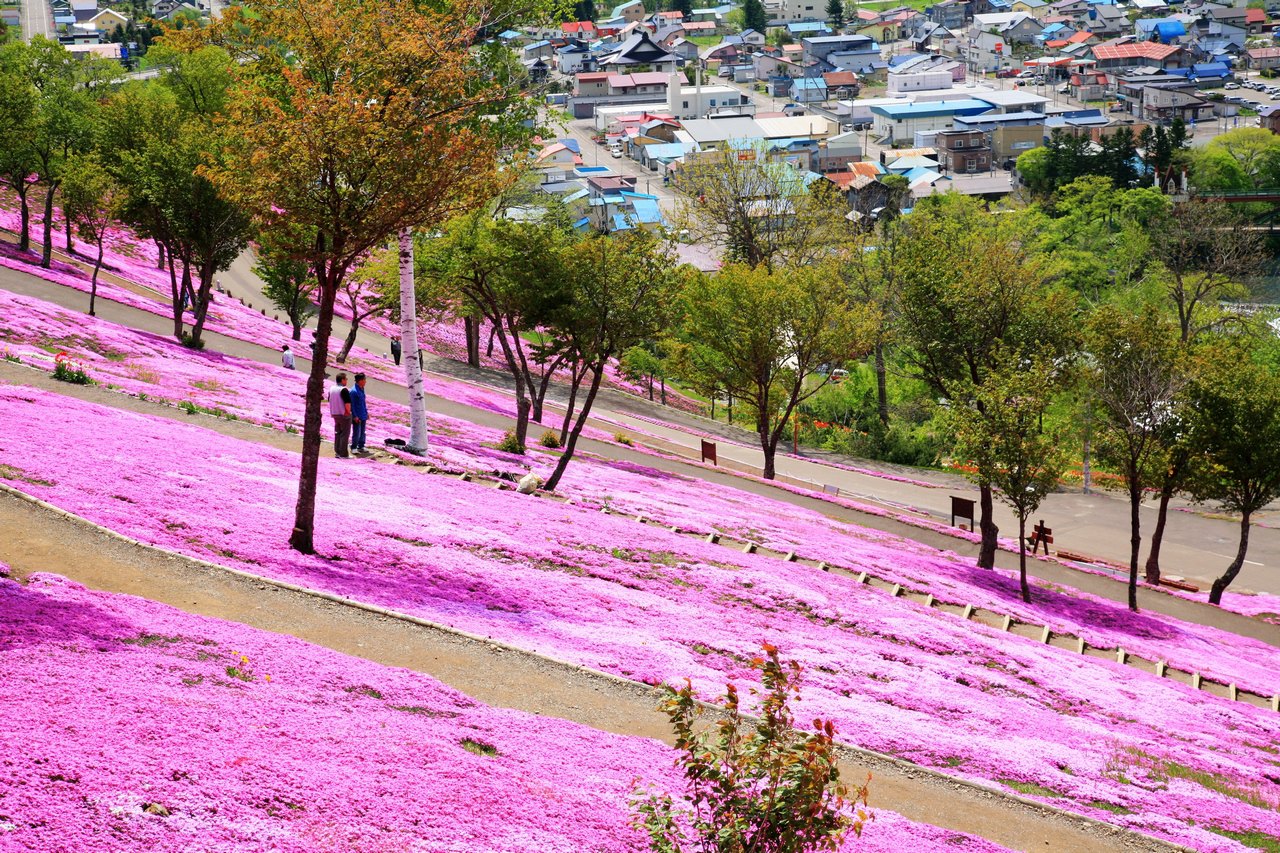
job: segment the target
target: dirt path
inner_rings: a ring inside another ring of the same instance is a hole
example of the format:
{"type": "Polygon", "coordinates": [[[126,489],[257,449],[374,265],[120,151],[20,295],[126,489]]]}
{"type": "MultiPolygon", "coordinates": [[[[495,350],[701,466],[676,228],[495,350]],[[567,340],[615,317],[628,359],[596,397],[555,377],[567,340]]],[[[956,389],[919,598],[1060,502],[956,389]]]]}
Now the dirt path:
{"type": "MultiPolygon", "coordinates": [[[[0,530],[22,530],[24,535],[0,537],[0,559],[9,563],[19,579],[34,571],[57,572],[95,589],[141,596],[191,613],[229,620],[294,637],[382,664],[422,671],[486,703],[565,719],[614,733],[671,740],[665,720],[656,710],[657,690],[438,627],[429,627],[242,577],[155,549],[128,544],[85,524],[7,494],[0,496],[0,530]]],[[[962,782],[903,762],[850,749],[842,770],[849,779],[873,773],[871,806],[892,809],[909,818],[982,837],[1016,850],[1057,851],[1165,851],[1179,848],[1010,795],[962,782]]]]}

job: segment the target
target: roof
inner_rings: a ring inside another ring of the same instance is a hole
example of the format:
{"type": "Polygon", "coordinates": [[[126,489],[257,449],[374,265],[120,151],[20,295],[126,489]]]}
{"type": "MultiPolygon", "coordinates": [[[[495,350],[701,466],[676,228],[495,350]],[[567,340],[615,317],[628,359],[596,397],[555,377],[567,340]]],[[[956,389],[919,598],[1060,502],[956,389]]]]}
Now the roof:
{"type": "Polygon", "coordinates": [[[896,159],[888,164],[888,170],[896,172],[909,172],[915,169],[923,169],[936,168],[938,164],[934,159],[920,155],[913,155],[896,159]]]}
{"type": "Polygon", "coordinates": [[[569,34],[576,33],[594,33],[596,28],[594,22],[590,21],[578,21],[574,22],[566,22],[561,25],[562,31],[569,34]]]}
{"type": "Polygon", "coordinates": [[[887,105],[872,107],[872,112],[891,118],[921,118],[952,115],[976,115],[992,110],[992,105],[985,101],[970,98],[957,100],[895,105],[887,105]]]}
{"type": "Polygon", "coordinates": [[[1260,48],[1250,49],[1246,51],[1247,55],[1252,59],[1280,58],[1280,47],[1271,47],[1267,48],[1260,48]]]}
{"type": "Polygon", "coordinates": [[[665,85],[669,82],[670,75],[664,72],[638,72],[636,73],[608,73],[607,80],[610,87],[646,86],[665,85]]]}
{"type": "Polygon", "coordinates": [[[731,139],[754,138],[761,138],[765,135],[763,130],[755,120],[748,117],[737,116],[715,119],[693,119],[682,122],[683,130],[692,139],[699,142],[717,142],[731,139]]]}
{"type": "Polygon", "coordinates": [[[1118,43],[1110,42],[1093,46],[1092,50],[1095,58],[1099,60],[1122,59],[1133,59],[1138,58],[1152,60],[1164,60],[1181,50],[1180,46],[1146,42],[1118,43]]]}
{"type": "Polygon", "coordinates": [[[1247,8],[1245,15],[1246,22],[1252,24],[1261,24],[1267,22],[1267,17],[1266,10],[1261,8],[1247,8]]]}
{"type": "Polygon", "coordinates": [[[807,77],[803,78],[797,78],[792,81],[793,91],[807,90],[823,90],[827,88],[827,82],[822,78],[816,78],[807,77]]]}
{"type": "Polygon", "coordinates": [[[967,128],[987,125],[1006,124],[1043,123],[1047,117],[1042,113],[1030,111],[1022,111],[1013,113],[999,114],[983,114],[968,117],[958,116],[955,121],[958,130],[962,124],[967,128]]]}
{"type": "Polygon", "coordinates": [[[831,72],[822,75],[828,88],[857,85],[858,81],[857,75],[852,72],[843,71],[831,72]]]}

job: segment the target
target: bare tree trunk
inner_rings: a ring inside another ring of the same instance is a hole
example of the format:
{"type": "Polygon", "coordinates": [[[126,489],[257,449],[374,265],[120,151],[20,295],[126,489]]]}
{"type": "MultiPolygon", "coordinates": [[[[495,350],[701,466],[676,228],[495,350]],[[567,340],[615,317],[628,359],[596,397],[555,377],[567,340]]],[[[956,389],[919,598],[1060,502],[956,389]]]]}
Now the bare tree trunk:
{"type": "Polygon", "coordinates": [[[345,364],[351,350],[355,345],[359,328],[361,323],[362,315],[353,311],[348,332],[344,339],[343,345],[335,360],[337,364],[345,364]]]}
{"type": "Polygon", "coordinates": [[[548,491],[553,491],[558,484],[574,453],[578,439],[586,423],[595,398],[598,392],[604,372],[604,365],[603,361],[591,366],[593,377],[586,399],[566,443],[556,467],[544,488],[548,491]]]}
{"type": "Polygon", "coordinates": [[[1234,580],[1240,571],[1247,553],[1251,522],[1251,511],[1242,513],[1240,537],[1237,555],[1222,576],[1216,579],[1212,584],[1209,599],[1211,604],[1220,606],[1223,593],[1234,580]]]}
{"type": "Polygon", "coordinates": [[[56,184],[50,185],[46,194],[44,208],[42,256],[40,266],[45,269],[51,268],[52,254],[52,228],[53,206],[56,184]]]}
{"type": "Polygon", "coordinates": [[[31,246],[30,235],[30,209],[29,196],[30,186],[24,178],[15,183],[15,190],[19,196],[20,208],[20,221],[19,250],[23,252],[29,251],[31,246]]]}
{"type": "Polygon", "coordinates": [[[1140,547],[1141,542],[1140,523],[1141,490],[1136,471],[1129,470],[1129,488],[1131,524],[1131,546],[1129,571],[1128,602],[1129,609],[1134,612],[1138,612],[1137,595],[1137,583],[1140,547]]]}
{"type": "Polygon", "coordinates": [[[763,406],[757,417],[757,431],[760,439],[764,459],[762,471],[762,477],[767,480],[775,479],[776,440],[773,436],[770,426],[770,416],[763,406]]]}
{"type": "Polygon", "coordinates": [[[1150,551],[1145,566],[1145,580],[1151,585],[1159,585],[1161,578],[1160,566],[1159,562],[1163,536],[1166,526],[1168,507],[1175,488],[1172,480],[1166,479],[1166,483],[1162,486],[1156,522],[1152,533],[1150,551]]]}
{"type": "MultiPolygon", "coordinates": [[[[405,352],[414,353],[418,348],[417,336],[416,295],[413,277],[414,264],[412,231],[404,228],[399,235],[399,252],[401,339],[405,352]]],[[[418,359],[410,357],[404,359],[407,386],[409,393],[410,425],[411,431],[408,450],[421,454],[427,449],[428,437],[427,410],[422,375],[418,359]]]]}
{"type": "Polygon", "coordinates": [[[1019,552],[1020,574],[1020,588],[1023,600],[1027,603],[1031,603],[1031,597],[1030,590],[1027,578],[1026,563],[1026,537],[1025,533],[1026,517],[1023,513],[1019,513],[1019,552]]]}
{"type": "Polygon", "coordinates": [[[876,343],[874,350],[874,368],[876,376],[878,409],[879,418],[886,428],[889,424],[889,412],[887,398],[887,370],[884,355],[884,347],[882,343],[876,343]]]}
{"type": "Polygon", "coordinates": [[[215,271],[210,263],[204,263],[199,270],[199,289],[193,295],[191,302],[193,310],[193,323],[190,338],[191,346],[196,347],[201,346],[201,339],[209,308],[211,304],[215,271]]]}
{"type": "Polygon", "coordinates": [[[571,367],[571,379],[569,397],[560,433],[560,443],[563,447],[567,441],[570,427],[575,409],[577,397],[581,383],[585,376],[586,366],[584,362],[580,371],[579,366],[576,362],[571,367]]]}
{"type": "Polygon", "coordinates": [[[464,317],[464,325],[466,337],[467,364],[474,368],[480,368],[480,322],[478,318],[464,317]]]}
{"type": "Polygon", "coordinates": [[[316,345],[307,382],[299,487],[294,526],[289,542],[290,546],[301,553],[314,554],[314,522],[315,504],[318,481],[318,463],[321,445],[321,425],[325,390],[324,385],[329,340],[331,332],[338,281],[329,269],[317,270],[321,300],[315,339],[316,345]]]}
{"type": "Polygon", "coordinates": [[[100,238],[97,243],[98,250],[91,281],[91,295],[89,309],[89,316],[96,316],[96,290],[99,273],[103,262],[103,240],[100,238]]]}
{"type": "Polygon", "coordinates": [[[70,218],[66,214],[65,208],[63,209],[64,218],[66,249],[69,253],[73,255],[77,254],[76,250],[74,246],[72,222],[70,218]]]}
{"type": "Polygon", "coordinates": [[[174,324],[174,335],[176,340],[181,342],[183,338],[184,324],[181,306],[182,292],[177,278],[173,254],[170,250],[167,261],[171,286],[171,301],[174,324]]]}
{"type": "Polygon", "coordinates": [[[166,250],[164,244],[159,240],[154,240],[157,247],[157,260],[156,269],[163,270],[166,265],[166,250]]]}
{"type": "Polygon", "coordinates": [[[979,526],[981,534],[980,548],[977,563],[978,568],[994,569],[995,556],[998,548],[998,537],[999,529],[993,518],[994,510],[992,486],[988,483],[983,483],[979,485],[980,497],[980,515],[979,526]]]}

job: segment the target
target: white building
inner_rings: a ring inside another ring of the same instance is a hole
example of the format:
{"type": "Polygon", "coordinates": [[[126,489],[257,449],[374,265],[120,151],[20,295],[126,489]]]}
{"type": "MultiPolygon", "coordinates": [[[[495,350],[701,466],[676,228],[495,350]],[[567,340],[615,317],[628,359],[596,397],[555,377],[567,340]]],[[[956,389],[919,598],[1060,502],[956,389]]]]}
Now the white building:
{"type": "Polygon", "coordinates": [[[890,71],[887,76],[887,84],[886,95],[893,96],[923,91],[950,90],[954,82],[952,71],[944,69],[934,70],[896,72],[890,71]]]}

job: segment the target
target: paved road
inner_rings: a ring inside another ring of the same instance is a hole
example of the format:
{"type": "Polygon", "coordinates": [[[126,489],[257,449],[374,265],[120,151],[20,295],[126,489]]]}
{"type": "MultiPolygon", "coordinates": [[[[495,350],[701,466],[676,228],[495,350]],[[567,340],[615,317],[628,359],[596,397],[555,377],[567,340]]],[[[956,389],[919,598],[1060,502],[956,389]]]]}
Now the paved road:
{"type": "Polygon", "coordinates": [[[22,0],[21,19],[23,34],[23,38],[29,42],[36,35],[53,38],[53,24],[51,10],[47,0],[22,0]]]}

